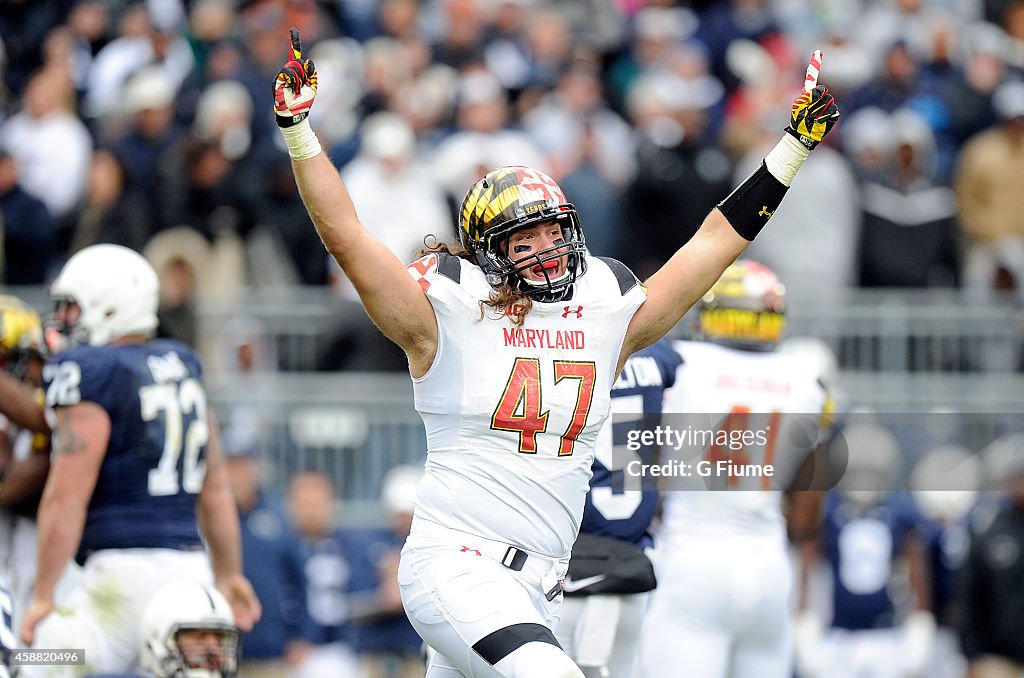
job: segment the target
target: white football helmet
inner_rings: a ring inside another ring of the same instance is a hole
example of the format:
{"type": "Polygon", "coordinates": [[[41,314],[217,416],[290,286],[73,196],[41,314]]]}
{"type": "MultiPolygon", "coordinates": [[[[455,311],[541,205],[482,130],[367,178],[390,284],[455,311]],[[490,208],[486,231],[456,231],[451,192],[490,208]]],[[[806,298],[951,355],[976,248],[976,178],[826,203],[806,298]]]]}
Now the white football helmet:
{"type": "Polygon", "coordinates": [[[157,274],[150,264],[137,252],[119,245],[102,244],[88,247],[78,252],[68,260],[50,287],[50,295],[57,300],[58,306],[72,302],[79,307],[80,313],[76,321],[59,323],[57,329],[66,339],[64,348],[80,344],[103,346],[123,336],[135,334],[151,335],[157,327],[157,310],[159,302],[159,284],[157,274]]]}
{"type": "Polygon", "coordinates": [[[240,631],[234,623],[230,604],[214,587],[192,580],[180,580],[165,586],[156,593],[147,605],[142,621],[140,653],[142,668],[157,678],[232,678],[238,670],[240,631]]]}

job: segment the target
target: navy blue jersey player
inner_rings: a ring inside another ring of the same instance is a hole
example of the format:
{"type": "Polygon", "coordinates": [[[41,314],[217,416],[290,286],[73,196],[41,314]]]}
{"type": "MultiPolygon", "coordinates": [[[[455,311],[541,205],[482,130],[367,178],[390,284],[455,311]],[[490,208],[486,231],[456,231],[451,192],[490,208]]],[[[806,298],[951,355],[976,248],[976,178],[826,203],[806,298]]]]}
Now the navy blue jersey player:
{"type": "Polygon", "coordinates": [[[87,402],[109,416],[109,437],[90,500],[76,559],[81,565],[92,555],[106,549],[150,548],[189,551],[203,548],[196,520],[196,499],[205,479],[206,454],[209,432],[206,398],[198,359],[188,347],[174,340],[163,340],[102,347],[83,345],[68,350],[53,359],[44,370],[44,383],[49,407],[64,408],[87,402]]]}
{"type": "Polygon", "coordinates": [[[629,357],[611,390],[611,415],[599,434],[581,528],[564,584],[566,596],[555,636],[586,675],[630,676],[649,590],[654,587],[653,569],[643,550],[654,544],[649,529],[659,502],[657,487],[625,471],[628,464],[639,459],[645,466],[657,462],[658,448],[644,445],[632,452],[627,446],[629,432],[653,430],[661,423],[664,390],[673,385],[681,358],[666,338],[629,357]]]}
{"type": "Polygon", "coordinates": [[[611,537],[645,548],[653,544],[649,529],[657,508],[658,494],[656,487],[646,484],[635,492],[627,492],[627,475],[623,466],[634,458],[651,465],[656,459],[658,451],[653,445],[642,446],[636,452],[628,452],[627,433],[637,430],[652,430],[660,424],[664,391],[674,384],[676,371],[681,359],[666,338],[628,359],[611,390],[613,416],[599,438],[581,529],[582,533],[611,537]]]}
{"type": "MultiPolygon", "coordinates": [[[[861,500],[863,493],[830,492],[826,497],[822,527],[822,546],[831,572],[833,584],[832,606],[833,612],[832,627],[852,631],[893,628],[899,620],[898,601],[892,585],[901,558],[906,558],[911,577],[925,570],[919,534],[923,526],[923,519],[908,495],[893,491],[861,500]]],[[[915,596],[926,607],[928,599],[922,591],[915,596]]],[[[925,587],[926,583],[914,580],[912,585],[925,587]]]]}
{"type": "MultiPolygon", "coordinates": [[[[903,493],[873,489],[831,490],[826,496],[819,545],[829,566],[832,582],[832,618],[830,628],[819,641],[815,638],[816,630],[797,630],[798,653],[801,675],[838,677],[868,675],[879,678],[906,676],[938,675],[931,666],[936,623],[931,615],[927,568],[920,536],[921,516],[909,497],[903,493]]],[[[866,450],[860,446],[857,451],[864,457],[866,450]]]]}
{"type": "MultiPolygon", "coordinates": [[[[54,438],[51,470],[38,513],[39,533],[38,573],[33,595],[21,627],[22,639],[38,648],[85,648],[87,665],[94,673],[132,670],[138,659],[138,622],[151,595],[167,583],[184,577],[214,582],[231,602],[240,626],[248,628],[259,614],[259,604],[241,570],[238,519],[227,484],[215,425],[209,412],[198,358],[186,345],[173,341],[151,339],[157,325],[158,283],[155,271],[139,254],[121,246],[99,245],[84,249],[69,260],[50,289],[58,301],[53,334],[59,352],[44,368],[44,391],[54,438]],[[72,556],[84,565],[84,578],[53,614],[56,583],[72,556]]],[[[68,667],[32,667],[27,675],[62,675],[68,667]]]]}

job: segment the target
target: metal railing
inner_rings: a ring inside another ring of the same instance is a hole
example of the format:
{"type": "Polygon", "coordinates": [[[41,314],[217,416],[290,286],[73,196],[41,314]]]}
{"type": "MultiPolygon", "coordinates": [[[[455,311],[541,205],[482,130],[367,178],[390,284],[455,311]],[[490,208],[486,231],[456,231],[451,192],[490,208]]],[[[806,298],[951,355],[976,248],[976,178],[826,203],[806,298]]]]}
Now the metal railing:
{"type": "MultiPolygon", "coordinates": [[[[817,298],[789,299],[787,334],[820,337],[836,354],[841,369],[852,372],[917,373],[999,373],[1024,371],[1024,307],[1010,296],[997,301],[978,300],[954,290],[853,290],[817,298]]],[[[231,299],[209,300],[197,304],[196,317],[201,352],[212,369],[217,369],[218,347],[225,325],[240,314],[257,318],[272,338],[280,371],[316,371],[326,366],[330,369],[358,370],[402,365],[398,350],[374,330],[358,302],[340,298],[325,288],[300,287],[277,289],[250,289],[231,299]]],[[[42,288],[15,288],[11,290],[45,313],[52,307],[42,288]]],[[[676,329],[675,336],[685,336],[693,324],[692,316],[686,316],[676,329]]]]}
{"type": "Polygon", "coordinates": [[[211,401],[222,423],[227,451],[258,452],[265,463],[264,484],[282,492],[289,477],[298,471],[315,471],[331,478],[344,505],[346,519],[360,523],[381,521],[378,503],[386,471],[398,464],[423,462],[427,450],[422,422],[414,410],[411,383],[407,375],[376,373],[298,373],[235,377],[213,375],[206,381],[211,401]],[[249,450],[235,450],[236,446],[251,446],[249,450]]]}
{"type": "MultiPolygon", "coordinates": [[[[207,381],[212,400],[225,425],[225,442],[248,439],[268,462],[269,483],[280,488],[295,470],[316,470],[332,478],[353,519],[363,521],[379,518],[377,502],[386,470],[399,463],[421,462],[426,452],[422,425],[413,408],[411,383],[404,371],[363,373],[362,357],[367,346],[397,353],[372,327],[358,303],[337,298],[324,289],[251,290],[238,299],[201,303],[196,310],[200,347],[209,366],[207,381]],[[280,371],[241,376],[224,368],[222,331],[227,323],[241,314],[255,318],[271,338],[280,371]],[[315,372],[332,358],[330,351],[355,350],[347,361],[350,372],[315,372]]],[[[888,412],[919,412],[1004,413],[990,428],[1010,431],[1024,422],[1024,372],[1020,371],[1024,345],[1024,311],[1013,303],[973,303],[959,294],[946,292],[858,291],[826,303],[810,300],[790,304],[788,334],[817,336],[835,351],[841,368],[833,383],[849,407],[888,412]]],[[[43,290],[16,291],[43,311],[48,305],[43,290]]],[[[692,321],[686,317],[675,330],[684,336],[692,321]]]]}
{"type": "MultiPolygon", "coordinates": [[[[386,470],[400,463],[421,463],[426,453],[422,424],[413,407],[411,382],[406,374],[335,373],[331,374],[282,374],[243,378],[212,377],[208,382],[211,398],[224,424],[226,445],[231,445],[232,425],[251,426],[249,441],[257,447],[269,471],[266,483],[280,490],[293,472],[309,470],[320,472],[332,478],[340,497],[345,501],[347,518],[361,523],[380,519],[378,499],[386,470]]],[[[908,426],[920,428],[943,418],[955,429],[970,430],[970,435],[960,440],[977,451],[1001,434],[1024,431],[1024,378],[1018,375],[939,374],[870,375],[846,372],[839,375],[837,387],[847,408],[905,415],[908,426]],[[946,412],[926,418],[915,413],[946,412]]],[[[903,449],[907,465],[927,450],[903,449]]]]}
{"type": "MultiPolygon", "coordinates": [[[[842,370],[860,372],[938,372],[961,373],[1021,371],[1024,366],[1024,308],[1010,300],[981,303],[957,292],[929,290],[915,291],[896,290],[882,291],[851,290],[843,295],[830,295],[828,302],[813,299],[795,300],[789,305],[787,334],[820,337],[835,353],[842,370]]],[[[275,339],[281,369],[288,371],[309,371],[326,362],[331,345],[351,347],[354,342],[379,339],[379,334],[368,330],[368,320],[358,303],[339,299],[320,289],[302,289],[250,294],[230,303],[209,303],[199,306],[199,318],[204,335],[213,337],[234,314],[247,313],[261,320],[275,339]]],[[[676,329],[675,336],[686,336],[694,321],[689,314],[676,329]]],[[[359,369],[358,359],[346,362],[348,369],[359,369]]]]}
{"type": "Polygon", "coordinates": [[[851,371],[876,372],[993,372],[1020,371],[1024,365],[1024,309],[1010,298],[981,302],[958,292],[938,290],[907,291],[903,290],[857,290],[837,297],[830,303],[793,301],[788,310],[788,334],[820,337],[832,347],[842,368],[851,371]]]}

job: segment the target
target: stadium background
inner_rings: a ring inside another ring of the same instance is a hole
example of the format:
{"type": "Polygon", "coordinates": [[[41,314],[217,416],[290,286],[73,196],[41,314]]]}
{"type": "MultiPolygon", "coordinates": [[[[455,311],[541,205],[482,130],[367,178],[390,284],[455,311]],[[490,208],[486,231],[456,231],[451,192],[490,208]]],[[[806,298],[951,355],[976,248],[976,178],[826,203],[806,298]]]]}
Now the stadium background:
{"type": "MultiPolygon", "coordinates": [[[[1022,432],[1024,405],[1024,216],[1017,205],[1024,189],[1024,154],[1000,134],[1024,120],[1024,5],[1021,0],[657,0],[336,0],[0,1],[0,206],[5,290],[48,312],[45,285],[69,254],[93,242],[119,242],[144,252],[163,278],[162,330],[200,348],[230,453],[257,452],[266,460],[266,486],[278,493],[295,470],[321,470],[336,484],[343,523],[368,528],[384,524],[378,502],[385,473],[396,464],[423,460],[423,437],[398,349],[380,337],[322,248],[298,198],[273,121],[271,83],[284,55],[288,26],[297,25],[321,75],[311,123],[345,177],[363,220],[403,258],[410,259],[425,233],[452,237],[452,208],[482,169],[511,161],[537,165],[553,174],[579,209],[592,252],[622,259],[642,276],[653,271],[777,139],[812,48],[826,51],[822,80],[833,89],[844,115],[838,128],[814,154],[751,255],[772,266],[788,286],[790,337],[813,337],[801,347],[821,359],[846,410],[933,415],[922,434],[898,437],[901,478],[929,450],[952,443],[977,454],[1000,437],[1022,432]],[[992,179],[992,157],[970,148],[980,137],[1014,158],[992,179]],[[978,195],[1017,196],[987,204],[978,195]]],[[[684,337],[693,329],[687,318],[674,333],[684,337]]]]}

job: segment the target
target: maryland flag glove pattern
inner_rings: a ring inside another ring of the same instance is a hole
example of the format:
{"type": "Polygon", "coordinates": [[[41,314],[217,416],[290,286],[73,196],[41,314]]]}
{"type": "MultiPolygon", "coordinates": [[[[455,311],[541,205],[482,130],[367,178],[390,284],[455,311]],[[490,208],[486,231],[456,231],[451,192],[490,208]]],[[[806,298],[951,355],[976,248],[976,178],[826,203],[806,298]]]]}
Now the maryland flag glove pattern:
{"type": "Polygon", "coordinates": [[[818,85],[809,91],[804,92],[793,102],[791,120],[785,131],[793,136],[809,149],[814,149],[837,122],[840,116],[840,111],[832,95],[826,86],[818,85]]]}
{"type": "Polygon", "coordinates": [[[299,32],[296,28],[291,28],[288,60],[277,75],[274,85],[275,110],[278,127],[286,128],[298,124],[307,117],[317,91],[317,74],[312,60],[308,59],[303,60],[299,32]]]}

